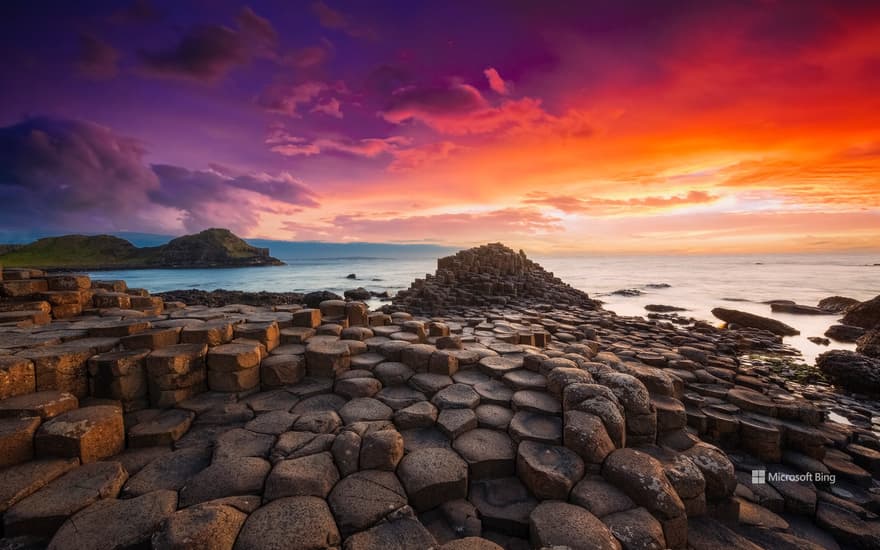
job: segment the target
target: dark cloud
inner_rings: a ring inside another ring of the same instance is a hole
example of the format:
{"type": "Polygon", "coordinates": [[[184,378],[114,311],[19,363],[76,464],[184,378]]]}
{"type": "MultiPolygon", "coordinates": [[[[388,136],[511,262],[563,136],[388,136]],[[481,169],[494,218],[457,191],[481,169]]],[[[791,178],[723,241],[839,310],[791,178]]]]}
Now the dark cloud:
{"type": "Polygon", "coordinates": [[[250,7],[246,6],[242,10],[236,19],[236,23],[243,33],[249,35],[254,38],[259,42],[273,45],[277,43],[278,35],[274,28],[269,20],[256,14],[250,7]]]}
{"type": "Polygon", "coordinates": [[[350,17],[342,12],[331,7],[322,0],[312,4],[312,11],[317,17],[320,24],[325,28],[340,31],[354,37],[375,39],[376,35],[375,31],[364,25],[355,23],[350,17]]]}
{"type": "Polygon", "coordinates": [[[110,16],[110,20],[115,23],[125,24],[126,23],[146,23],[155,21],[161,19],[162,15],[152,3],[150,0],[134,0],[130,5],[117,11],[110,16]]]}
{"type": "Polygon", "coordinates": [[[318,207],[315,193],[287,174],[239,174],[217,169],[198,171],[167,165],[148,166],[144,161],[145,150],[137,140],[115,134],[111,129],[89,122],[47,118],[30,118],[18,124],[0,128],[0,228],[34,227],[56,231],[151,231],[160,232],[195,231],[214,226],[228,227],[234,231],[246,233],[258,223],[261,213],[273,211],[279,204],[298,207],[318,207]]]}
{"type": "Polygon", "coordinates": [[[256,55],[270,55],[275,46],[277,35],[270,22],[254,13],[249,7],[244,7],[236,19],[237,28],[233,29],[222,25],[201,25],[191,28],[174,47],[157,51],[138,51],[143,70],[148,74],[161,77],[182,78],[203,81],[214,81],[224,77],[233,67],[247,63],[256,55]]]}
{"type": "Polygon", "coordinates": [[[117,64],[121,54],[108,43],[91,33],[83,32],[79,36],[79,53],[76,63],[77,70],[82,74],[90,78],[101,79],[112,78],[116,76],[118,72],[117,64]]]}

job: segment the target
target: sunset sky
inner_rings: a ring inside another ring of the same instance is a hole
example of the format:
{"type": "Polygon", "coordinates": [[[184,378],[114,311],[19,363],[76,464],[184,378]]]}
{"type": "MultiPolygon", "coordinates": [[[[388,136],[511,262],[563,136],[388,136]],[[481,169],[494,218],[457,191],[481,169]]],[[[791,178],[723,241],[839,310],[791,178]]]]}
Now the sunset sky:
{"type": "Polygon", "coordinates": [[[467,245],[497,240],[538,253],[663,253],[831,251],[880,247],[880,1],[663,1],[543,2],[522,0],[249,2],[212,1],[60,2],[10,0],[0,3],[0,231],[187,233],[221,225],[243,236],[288,240],[410,242],[467,245]]]}

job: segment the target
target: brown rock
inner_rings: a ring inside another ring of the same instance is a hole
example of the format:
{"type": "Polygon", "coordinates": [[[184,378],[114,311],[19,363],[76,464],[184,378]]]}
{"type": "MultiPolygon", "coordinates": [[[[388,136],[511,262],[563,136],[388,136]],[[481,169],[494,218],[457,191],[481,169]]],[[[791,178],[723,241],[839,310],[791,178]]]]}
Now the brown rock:
{"type": "Polygon", "coordinates": [[[340,531],[345,535],[371,527],[391,513],[407,504],[407,496],[396,476],[391,472],[364,470],[345,477],[334,487],[328,499],[328,503],[336,519],[340,531]]]}
{"type": "Polygon", "coordinates": [[[32,535],[43,537],[51,537],[68,518],[80,510],[102,499],[116,497],[127,477],[126,472],[118,462],[98,462],[82,466],[49,483],[44,487],[11,507],[4,516],[5,536],[32,535]]]}
{"type": "Polygon", "coordinates": [[[286,550],[292,548],[307,550],[322,550],[339,546],[341,542],[339,532],[333,517],[325,501],[317,497],[289,497],[272,501],[253,512],[246,521],[234,546],[235,550],[286,550]]]}
{"type": "Polygon", "coordinates": [[[305,355],[307,372],[310,376],[332,378],[338,374],[349,369],[351,353],[348,346],[344,343],[337,341],[310,341],[307,346],[305,355]]]}
{"type": "Polygon", "coordinates": [[[74,548],[80,550],[112,550],[120,548],[131,548],[148,543],[151,536],[161,523],[175,511],[177,504],[177,494],[172,491],[157,491],[132,499],[108,499],[100,500],[80,511],[64,523],[52,539],[48,547],[49,550],[61,550],[74,548]]]}
{"type": "Polygon", "coordinates": [[[383,470],[394,471],[404,454],[404,441],[398,430],[388,429],[365,434],[362,438],[359,458],[360,462],[360,468],[364,470],[383,470]]]}
{"type": "Polygon", "coordinates": [[[219,460],[189,479],[180,491],[180,506],[184,507],[228,496],[255,494],[262,492],[265,480],[271,468],[267,460],[255,457],[238,457],[219,460]]]}
{"type": "Polygon", "coordinates": [[[574,550],[620,550],[621,546],[606,526],[597,518],[581,507],[563,502],[549,501],[538,505],[530,514],[530,539],[535,548],[557,546],[564,546],[574,550]]]}
{"type": "Polygon", "coordinates": [[[203,503],[180,510],[170,515],[152,537],[152,547],[156,549],[171,550],[231,550],[248,515],[230,505],[221,504],[222,500],[203,503]]]}
{"type": "Polygon", "coordinates": [[[145,466],[128,480],[123,489],[124,496],[136,496],[163,489],[173,490],[177,491],[199,472],[210,464],[211,449],[204,447],[192,447],[178,450],[158,457],[145,466]]]}
{"type": "Polygon", "coordinates": [[[0,400],[4,400],[11,397],[32,393],[36,390],[35,370],[34,365],[31,361],[25,358],[13,356],[0,356],[0,400]]]}
{"type": "Polygon", "coordinates": [[[8,510],[11,506],[42,488],[52,481],[79,466],[78,459],[50,459],[48,460],[36,460],[5,468],[0,479],[0,514],[8,510]]]}
{"type": "Polygon", "coordinates": [[[584,475],[584,464],[580,457],[572,451],[564,447],[548,445],[531,441],[522,441],[519,445],[517,452],[516,470],[519,477],[535,496],[542,500],[567,500],[573,487],[584,475]]]}
{"type": "Polygon", "coordinates": [[[135,447],[166,446],[174,443],[188,431],[195,417],[193,412],[180,409],[172,409],[163,412],[151,420],[137,424],[130,429],[128,433],[129,447],[135,447]]]}
{"type": "Polygon", "coordinates": [[[571,502],[583,507],[599,518],[629,510],[635,507],[635,503],[624,493],[619,489],[597,476],[593,478],[585,478],[575,485],[571,492],[570,497],[571,502]]]}
{"type": "Polygon", "coordinates": [[[409,497],[410,504],[418,511],[426,511],[447,501],[466,497],[468,488],[468,466],[453,450],[439,448],[426,448],[409,453],[401,461],[398,468],[398,475],[409,497]]]}
{"type": "Polygon", "coordinates": [[[34,454],[34,435],[41,422],[40,417],[25,417],[21,418],[14,418],[0,419],[0,469],[33,459],[34,454]]]}
{"type": "Polygon", "coordinates": [[[473,481],[487,479],[506,477],[513,475],[515,470],[516,446],[507,433],[501,431],[485,429],[473,429],[458,437],[453,443],[453,447],[468,464],[469,472],[469,478],[473,481]]]}
{"type": "Polygon", "coordinates": [[[377,548],[392,550],[406,550],[410,548],[436,548],[436,540],[415,516],[413,518],[411,510],[409,514],[394,518],[389,521],[381,523],[370,529],[353,535],[345,540],[344,550],[370,550],[377,548]]]}
{"type": "Polygon", "coordinates": [[[634,449],[626,448],[614,451],[607,458],[602,469],[602,475],[639,505],[643,506],[662,519],[672,519],[685,515],[684,505],[665,475],[661,463],[652,457],[634,449]]]}
{"type": "Polygon", "coordinates": [[[90,463],[117,454],[123,450],[125,445],[125,432],[121,409],[115,406],[103,405],[70,410],[48,421],[41,426],[34,439],[36,454],[40,456],[77,457],[84,463],[90,463]]]}
{"type": "Polygon", "coordinates": [[[501,478],[471,483],[469,499],[479,512],[484,530],[491,530],[510,535],[525,538],[529,533],[529,519],[531,512],[539,504],[517,477],[501,478]]]}
{"type": "Polygon", "coordinates": [[[329,452],[322,452],[303,457],[281,461],[276,464],[267,478],[264,497],[266,501],[274,500],[279,498],[297,496],[317,496],[325,499],[340,477],[332,456],[329,452]]]}

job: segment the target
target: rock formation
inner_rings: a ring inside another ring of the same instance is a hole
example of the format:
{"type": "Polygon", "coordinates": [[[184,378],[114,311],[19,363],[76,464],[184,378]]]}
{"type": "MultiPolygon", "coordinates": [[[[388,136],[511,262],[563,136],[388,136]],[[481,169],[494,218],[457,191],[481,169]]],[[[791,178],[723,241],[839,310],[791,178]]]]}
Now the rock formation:
{"type": "Polygon", "coordinates": [[[503,306],[509,303],[516,303],[520,305],[568,305],[592,308],[596,306],[587,294],[568,285],[525,256],[524,252],[516,252],[498,242],[462,251],[454,255],[438,259],[438,267],[434,275],[429,274],[423,279],[416,279],[408,290],[400,291],[392,302],[398,309],[424,313],[443,313],[459,311],[466,307],[489,306],[503,306]]]}
{"type": "Polygon", "coordinates": [[[737,310],[722,308],[713,308],[712,314],[723,321],[744,327],[754,328],[767,331],[782,336],[793,336],[799,334],[799,331],[788,325],[780,321],[737,310]]]}
{"type": "Polygon", "coordinates": [[[0,547],[99,548],[110,546],[172,548],[498,549],[503,548],[756,548],[877,547],[880,537],[875,488],[880,471],[880,441],[870,424],[877,405],[841,398],[826,386],[801,386],[744,353],[779,347],[779,337],[756,329],[720,330],[707,324],[683,327],[659,321],[614,316],[516,252],[490,244],[440,260],[438,272],[400,295],[388,312],[369,311],[363,302],[324,298],[314,308],[296,304],[269,306],[185,306],[127,288],[123,282],[13,270],[3,272],[0,329],[0,547]],[[826,410],[848,418],[848,425],[825,420],[826,410]],[[813,481],[786,481],[778,476],[811,474],[813,481]],[[403,308],[446,313],[416,316],[403,308]]]}
{"type": "Polygon", "coordinates": [[[158,268],[202,268],[283,265],[281,261],[269,256],[269,249],[253,247],[226,229],[208,229],[197,234],[178,237],[161,246],[140,248],[123,239],[108,235],[87,236],[77,235],[44,238],[28,245],[18,247],[0,255],[0,260],[8,266],[38,267],[45,270],[82,270],[158,268]]]}

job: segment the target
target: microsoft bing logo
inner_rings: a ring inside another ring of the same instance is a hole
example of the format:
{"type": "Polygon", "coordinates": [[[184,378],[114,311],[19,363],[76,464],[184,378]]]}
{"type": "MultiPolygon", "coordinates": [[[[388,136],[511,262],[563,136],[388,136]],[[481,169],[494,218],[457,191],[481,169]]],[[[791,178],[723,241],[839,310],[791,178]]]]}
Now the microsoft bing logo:
{"type": "Polygon", "coordinates": [[[757,485],[761,485],[766,484],[767,480],[766,479],[766,470],[752,470],[751,475],[752,476],[751,480],[752,484],[757,485]]]}

